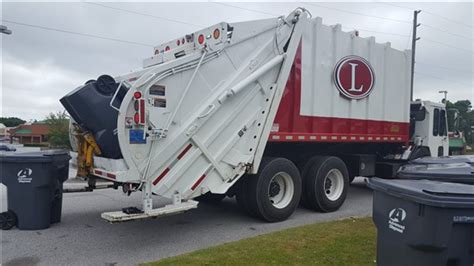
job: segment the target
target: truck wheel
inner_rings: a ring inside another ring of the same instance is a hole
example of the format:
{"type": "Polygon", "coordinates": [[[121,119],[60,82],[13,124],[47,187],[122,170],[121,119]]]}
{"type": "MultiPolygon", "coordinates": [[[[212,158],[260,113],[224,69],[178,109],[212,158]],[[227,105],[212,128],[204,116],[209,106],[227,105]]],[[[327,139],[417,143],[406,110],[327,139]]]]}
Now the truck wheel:
{"type": "Polygon", "coordinates": [[[204,194],[193,199],[195,200],[204,203],[218,203],[222,201],[226,196],[226,194],[216,194],[209,192],[208,192],[204,194]]]}
{"type": "Polygon", "coordinates": [[[247,213],[248,215],[253,217],[258,218],[258,217],[257,213],[253,212],[255,211],[249,207],[248,200],[249,197],[247,187],[248,179],[251,178],[255,178],[255,175],[247,175],[247,174],[243,176],[237,181],[236,186],[237,184],[236,199],[237,203],[241,209],[247,213]]]}
{"type": "Polygon", "coordinates": [[[301,178],[298,170],[292,162],[284,158],[264,158],[260,166],[259,172],[255,175],[250,175],[246,176],[242,183],[241,189],[237,196],[239,203],[251,216],[255,216],[269,222],[276,222],[285,220],[297,209],[301,195],[301,178]]]}
{"type": "Polygon", "coordinates": [[[309,160],[306,164],[302,173],[303,183],[303,200],[304,206],[317,211],[328,212],[337,211],[344,202],[346,197],[349,184],[349,176],[347,168],[344,162],[339,158],[331,156],[315,156],[309,160]]]}

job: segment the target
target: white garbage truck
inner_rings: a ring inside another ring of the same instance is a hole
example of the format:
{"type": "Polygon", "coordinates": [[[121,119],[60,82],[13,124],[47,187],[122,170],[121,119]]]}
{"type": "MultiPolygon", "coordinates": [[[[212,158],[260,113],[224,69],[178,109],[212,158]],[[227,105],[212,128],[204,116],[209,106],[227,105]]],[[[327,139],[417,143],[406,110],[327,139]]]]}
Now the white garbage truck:
{"type": "Polygon", "coordinates": [[[442,105],[424,101],[410,102],[410,74],[411,52],[392,49],[389,43],[376,43],[374,38],[361,38],[356,31],[343,33],[341,25],[325,26],[320,17],[314,18],[302,7],[285,17],[234,23],[223,22],[154,47],[154,55],[144,60],[143,68],[114,78],[104,75],[79,87],[60,100],[72,118],[71,137],[80,174],[93,180],[99,178],[111,181],[128,193],[142,192],[142,206],[131,211],[122,210],[103,213],[102,217],[112,223],[182,212],[196,207],[199,201],[216,201],[235,196],[239,205],[251,215],[270,222],[286,220],[300,204],[308,208],[323,212],[336,211],[345,200],[350,182],[357,176],[393,177],[401,164],[418,157],[446,155],[448,151],[445,109],[442,105]],[[152,201],[154,194],[171,199],[173,203],[155,208],[152,201]]]}

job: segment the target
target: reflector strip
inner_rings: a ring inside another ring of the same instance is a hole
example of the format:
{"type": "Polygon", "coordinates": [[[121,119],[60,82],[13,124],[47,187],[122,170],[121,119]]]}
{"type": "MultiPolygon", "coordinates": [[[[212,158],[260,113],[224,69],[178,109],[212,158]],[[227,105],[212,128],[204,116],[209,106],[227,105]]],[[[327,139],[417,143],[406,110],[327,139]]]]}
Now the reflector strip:
{"type": "Polygon", "coordinates": [[[186,153],[190,150],[193,145],[190,142],[177,157],[175,160],[173,160],[169,166],[153,181],[153,185],[156,185],[162,179],[163,179],[170,170],[180,159],[184,157],[186,153]]]}
{"type": "Polygon", "coordinates": [[[140,123],[143,124],[145,123],[145,101],[144,99],[140,99],[140,123]]]}
{"type": "Polygon", "coordinates": [[[354,136],[342,135],[329,135],[331,136],[323,135],[309,135],[294,134],[276,133],[272,132],[274,133],[270,133],[269,140],[275,142],[297,142],[299,141],[304,142],[308,141],[327,142],[365,142],[369,141],[380,142],[385,141],[398,142],[407,141],[401,136],[388,136],[358,135],[354,136]]]}
{"type": "Polygon", "coordinates": [[[94,174],[100,176],[104,178],[116,179],[116,175],[112,173],[108,173],[108,172],[95,169],[94,170],[94,174]]]}
{"type": "Polygon", "coordinates": [[[178,155],[177,159],[180,160],[183,156],[184,158],[184,156],[189,150],[192,146],[192,144],[188,144],[184,150],[178,155]]]}
{"type": "Polygon", "coordinates": [[[205,179],[206,175],[207,174],[203,174],[193,185],[191,188],[191,190],[195,190],[200,183],[205,179]]]}
{"type": "Polygon", "coordinates": [[[156,185],[170,170],[170,168],[166,168],[153,182],[153,185],[156,185]]]}

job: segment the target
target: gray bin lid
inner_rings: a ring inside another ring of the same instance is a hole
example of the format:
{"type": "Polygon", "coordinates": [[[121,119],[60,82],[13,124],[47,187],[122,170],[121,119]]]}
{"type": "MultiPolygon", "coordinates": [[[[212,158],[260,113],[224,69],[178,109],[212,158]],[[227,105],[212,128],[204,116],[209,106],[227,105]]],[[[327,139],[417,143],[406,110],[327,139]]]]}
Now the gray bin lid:
{"type": "Polygon", "coordinates": [[[64,157],[64,160],[68,160],[71,158],[67,150],[44,150],[46,151],[28,152],[0,152],[0,163],[19,163],[28,162],[32,163],[51,162],[59,157],[64,157]]]}
{"type": "Polygon", "coordinates": [[[377,178],[368,178],[366,181],[367,185],[374,190],[386,193],[392,196],[427,205],[432,206],[446,208],[474,208],[474,186],[472,185],[442,182],[427,180],[388,180],[377,178]]]}

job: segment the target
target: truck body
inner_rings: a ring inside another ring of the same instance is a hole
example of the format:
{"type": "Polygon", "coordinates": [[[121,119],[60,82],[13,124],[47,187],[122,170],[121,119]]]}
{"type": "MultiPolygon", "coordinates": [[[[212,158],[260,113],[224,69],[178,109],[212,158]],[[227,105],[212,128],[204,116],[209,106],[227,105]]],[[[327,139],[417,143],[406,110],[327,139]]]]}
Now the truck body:
{"type": "MultiPolygon", "coordinates": [[[[142,191],[144,204],[139,212],[130,213],[121,211],[105,213],[101,216],[111,222],[151,217],[186,210],[198,206],[192,199],[207,200],[223,195],[236,196],[240,205],[251,214],[267,221],[280,221],[292,214],[301,199],[306,207],[322,211],[336,211],[345,200],[349,183],[355,176],[391,176],[400,164],[409,159],[423,147],[425,152],[434,149],[423,144],[423,128],[412,115],[410,104],[410,52],[393,49],[389,44],[377,44],[374,38],[360,38],[356,32],[343,32],[340,25],[324,26],[321,18],[312,19],[304,8],[299,8],[286,17],[236,23],[220,23],[155,47],[153,56],[144,60],[144,68],[115,78],[103,76],[78,88],[60,100],[74,119],[72,135],[77,146],[77,158],[82,173],[92,178],[104,178],[122,186],[126,193],[142,191]],[[101,113],[113,111],[116,126],[106,128],[105,122],[96,123],[90,113],[94,105],[107,106],[101,113]],[[173,204],[153,209],[152,194],[173,199],[173,204]],[[90,102],[90,98],[101,99],[82,110],[80,98],[90,102]],[[118,145],[111,144],[111,131],[118,144],[120,153],[110,151],[118,145]],[[85,92],[97,92],[98,97],[78,96],[85,92]],[[415,143],[412,134],[415,130],[419,137],[415,143]]],[[[413,109],[426,111],[427,102],[413,109]]]]}
{"type": "Polygon", "coordinates": [[[328,26],[322,24],[322,19],[316,18],[305,23],[301,43],[296,55],[291,73],[273,125],[270,141],[298,141],[333,142],[399,142],[404,143],[409,140],[410,71],[411,51],[399,51],[390,47],[389,43],[384,44],[376,43],[374,38],[359,38],[355,32],[343,32],[340,25],[328,26]],[[352,74],[349,60],[338,75],[335,68],[342,59],[350,59],[352,56],[357,64],[354,70],[354,93],[350,95],[352,74]],[[366,94],[361,94],[357,89],[362,89],[366,94]]]}

